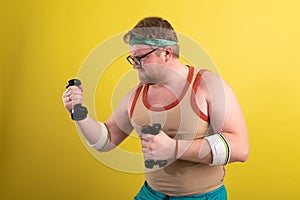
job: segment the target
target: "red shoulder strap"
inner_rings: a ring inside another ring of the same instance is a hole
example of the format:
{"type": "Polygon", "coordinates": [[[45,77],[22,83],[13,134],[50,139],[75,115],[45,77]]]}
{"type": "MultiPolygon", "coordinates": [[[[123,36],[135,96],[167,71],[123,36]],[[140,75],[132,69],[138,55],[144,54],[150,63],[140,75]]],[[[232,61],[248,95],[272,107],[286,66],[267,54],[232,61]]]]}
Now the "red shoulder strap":
{"type": "Polygon", "coordinates": [[[130,108],[130,118],[132,118],[132,116],[136,103],[140,93],[143,87],[143,86],[141,83],[136,90],[134,98],[132,102],[132,104],[130,108]]]}
{"type": "Polygon", "coordinates": [[[196,100],[195,94],[196,94],[199,87],[199,85],[201,81],[202,76],[206,71],[210,71],[209,70],[203,69],[201,69],[197,74],[193,84],[193,86],[191,94],[191,105],[193,109],[200,118],[208,122],[209,122],[209,116],[204,114],[197,105],[196,100]]]}

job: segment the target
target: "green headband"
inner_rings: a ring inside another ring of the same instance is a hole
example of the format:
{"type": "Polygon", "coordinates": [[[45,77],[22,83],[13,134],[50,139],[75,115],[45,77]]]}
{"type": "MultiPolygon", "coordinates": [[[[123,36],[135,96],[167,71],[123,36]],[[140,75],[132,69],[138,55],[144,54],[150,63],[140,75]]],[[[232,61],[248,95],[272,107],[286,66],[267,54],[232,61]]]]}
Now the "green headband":
{"type": "Polygon", "coordinates": [[[177,44],[177,42],[175,41],[160,39],[145,38],[141,37],[131,34],[130,36],[129,45],[143,44],[147,45],[156,46],[172,46],[177,44]]]}

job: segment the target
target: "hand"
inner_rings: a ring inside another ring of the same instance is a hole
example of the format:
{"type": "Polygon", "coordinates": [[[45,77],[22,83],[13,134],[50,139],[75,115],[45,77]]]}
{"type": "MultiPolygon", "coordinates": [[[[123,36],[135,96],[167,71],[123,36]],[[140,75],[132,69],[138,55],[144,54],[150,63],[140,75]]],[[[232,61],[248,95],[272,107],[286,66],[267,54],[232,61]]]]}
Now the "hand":
{"type": "Polygon", "coordinates": [[[161,130],[160,130],[158,134],[156,135],[146,134],[142,134],[141,139],[142,148],[142,152],[144,153],[145,160],[149,159],[154,160],[174,160],[175,158],[176,141],[168,136],[166,133],[161,130]]]}
{"type": "Polygon", "coordinates": [[[65,107],[71,114],[71,111],[74,105],[79,104],[83,104],[84,102],[83,92],[83,88],[81,84],[80,86],[71,86],[67,88],[63,94],[62,99],[65,107]]]}

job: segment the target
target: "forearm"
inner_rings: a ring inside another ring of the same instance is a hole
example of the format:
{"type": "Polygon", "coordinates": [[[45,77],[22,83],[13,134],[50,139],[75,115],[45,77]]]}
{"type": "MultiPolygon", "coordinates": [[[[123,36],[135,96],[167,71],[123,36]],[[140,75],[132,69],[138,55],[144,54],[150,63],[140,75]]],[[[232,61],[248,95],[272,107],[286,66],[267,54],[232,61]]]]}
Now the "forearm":
{"type": "MultiPolygon", "coordinates": [[[[81,120],[81,118],[76,121],[76,124],[85,138],[88,144],[95,149],[99,151],[108,151],[113,149],[123,141],[130,134],[133,129],[131,125],[128,113],[128,104],[131,93],[128,93],[122,100],[112,116],[104,123],[96,121],[88,116],[85,119],[81,120]]],[[[64,105],[70,114],[75,105],[79,104],[84,105],[83,96],[83,89],[81,85],[77,86],[71,86],[67,88],[62,97],[64,105]]]]}
{"type": "Polygon", "coordinates": [[[230,132],[223,132],[217,135],[222,136],[218,138],[221,139],[219,144],[215,143],[216,146],[211,147],[207,139],[207,138],[192,140],[178,140],[178,146],[177,159],[186,160],[188,161],[209,164],[213,164],[213,156],[217,156],[217,152],[213,153],[211,148],[218,149],[220,154],[220,148],[222,151],[223,145],[224,145],[223,153],[229,154],[223,158],[225,159],[227,156],[229,160],[224,164],[232,162],[245,162],[248,156],[249,148],[248,140],[244,139],[245,135],[229,133],[230,132]],[[228,152],[225,151],[226,147],[226,143],[228,147],[228,152]],[[223,137],[223,143],[221,140],[223,137]]]}
{"type": "Polygon", "coordinates": [[[88,116],[88,117],[83,120],[79,121],[76,122],[76,124],[80,130],[82,134],[85,138],[89,144],[94,144],[98,142],[96,141],[99,141],[102,130],[102,129],[101,125],[97,121],[93,119],[88,116]]]}
{"type": "Polygon", "coordinates": [[[229,163],[234,162],[244,162],[248,159],[249,149],[249,143],[247,138],[247,134],[235,134],[228,132],[222,132],[222,134],[226,139],[230,147],[230,158],[229,163]]]}
{"type": "Polygon", "coordinates": [[[212,156],[211,149],[207,141],[203,138],[204,139],[186,140],[178,140],[178,146],[177,159],[183,160],[200,163],[208,164],[212,163],[212,156]]]}

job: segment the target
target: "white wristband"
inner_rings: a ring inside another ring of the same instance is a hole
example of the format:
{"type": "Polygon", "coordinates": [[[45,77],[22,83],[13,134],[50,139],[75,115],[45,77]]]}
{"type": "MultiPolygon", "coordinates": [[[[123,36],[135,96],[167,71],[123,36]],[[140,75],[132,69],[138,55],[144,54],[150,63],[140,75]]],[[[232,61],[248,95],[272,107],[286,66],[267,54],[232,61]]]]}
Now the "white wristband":
{"type": "Polygon", "coordinates": [[[208,142],[211,148],[213,158],[213,162],[210,164],[211,166],[224,165],[228,164],[230,157],[230,148],[228,143],[225,138],[222,134],[216,134],[209,136],[205,137],[205,138],[208,142]]]}
{"type": "Polygon", "coordinates": [[[90,144],[88,141],[89,146],[90,146],[99,151],[101,151],[107,146],[108,142],[110,139],[110,137],[107,129],[104,123],[101,122],[99,123],[101,127],[101,131],[99,140],[94,144],[90,144]]]}

